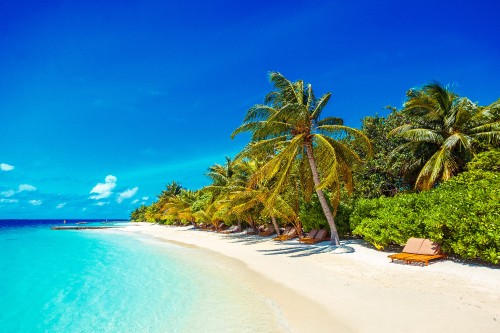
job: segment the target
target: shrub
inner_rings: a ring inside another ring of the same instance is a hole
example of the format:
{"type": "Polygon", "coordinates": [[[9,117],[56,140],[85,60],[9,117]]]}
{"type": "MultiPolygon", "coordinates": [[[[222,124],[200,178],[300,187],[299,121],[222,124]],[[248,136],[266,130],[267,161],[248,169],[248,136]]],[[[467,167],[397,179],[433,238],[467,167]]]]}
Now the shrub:
{"type": "MultiPolygon", "coordinates": [[[[299,217],[306,232],[312,229],[325,229],[330,230],[330,227],[315,193],[312,199],[310,202],[302,202],[300,206],[299,217]]],[[[344,202],[340,202],[334,219],[339,237],[344,238],[351,235],[351,230],[349,217],[352,211],[352,206],[348,203],[344,202]]]]}
{"type": "Polygon", "coordinates": [[[474,170],[493,171],[500,172],[500,149],[493,149],[488,151],[487,151],[477,155],[472,161],[467,164],[467,169],[470,171],[474,170]]]}
{"type": "Polygon", "coordinates": [[[382,197],[368,200],[363,199],[356,202],[350,221],[353,233],[361,236],[376,246],[381,247],[391,244],[403,244],[411,237],[430,238],[442,244],[443,252],[454,253],[463,258],[470,259],[481,259],[497,265],[500,261],[500,173],[496,172],[477,170],[472,170],[458,175],[434,189],[416,194],[404,194],[391,198],[382,197]]]}

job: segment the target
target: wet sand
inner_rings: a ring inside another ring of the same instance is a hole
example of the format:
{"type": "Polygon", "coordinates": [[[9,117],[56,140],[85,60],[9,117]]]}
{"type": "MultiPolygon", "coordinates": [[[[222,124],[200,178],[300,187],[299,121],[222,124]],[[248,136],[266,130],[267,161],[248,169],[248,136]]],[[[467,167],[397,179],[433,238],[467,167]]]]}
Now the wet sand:
{"type": "Polygon", "coordinates": [[[233,259],[235,276],[266,297],[272,300],[281,310],[291,332],[471,332],[500,332],[500,268],[466,264],[450,260],[434,261],[426,267],[393,263],[386,256],[391,253],[377,251],[361,241],[346,241],[343,247],[334,249],[325,242],[313,246],[300,244],[296,241],[276,242],[269,238],[239,234],[227,235],[193,229],[189,227],[170,227],[141,223],[124,228],[117,231],[151,236],[179,244],[195,246],[233,259]]]}

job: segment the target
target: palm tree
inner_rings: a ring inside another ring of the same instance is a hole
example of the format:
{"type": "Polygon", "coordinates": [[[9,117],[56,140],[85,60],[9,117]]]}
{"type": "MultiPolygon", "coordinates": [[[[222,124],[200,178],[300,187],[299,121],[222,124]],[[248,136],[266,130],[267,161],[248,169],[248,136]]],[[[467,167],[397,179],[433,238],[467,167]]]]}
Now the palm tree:
{"type": "Polygon", "coordinates": [[[163,205],[162,210],[164,218],[169,221],[183,222],[183,221],[191,223],[195,222],[195,216],[192,207],[193,204],[196,200],[196,192],[191,191],[183,189],[179,194],[169,197],[163,205]]]}
{"type": "Polygon", "coordinates": [[[249,187],[246,186],[253,174],[257,172],[261,163],[254,160],[243,159],[237,160],[237,174],[240,176],[235,178],[240,180],[232,188],[226,207],[228,207],[227,211],[239,215],[245,212],[258,212],[261,217],[266,218],[271,218],[272,223],[277,234],[280,235],[280,231],[277,218],[293,223],[298,221],[298,216],[293,210],[289,204],[279,196],[274,196],[271,191],[272,185],[272,181],[259,183],[249,187]]]}
{"type": "Polygon", "coordinates": [[[182,187],[180,184],[174,181],[173,180],[170,184],[166,185],[166,189],[162,191],[159,197],[170,197],[175,196],[180,194],[183,188],[182,187]]]}
{"type": "Polygon", "coordinates": [[[239,166],[238,162],[234,161],[229,157],[225,156],[226,161],[225,165],[215,164],[209,168],[207,175],[212,181],[212,183],[204,188],[205,191],[209,191],[212,195],[212,199],[205,209],[205,217],[210,216],[210,221],[214,223],[217,227],[221,226],[224,221],[230,222],[230,220],[234,218],[238,219],[238,225],[242,226],[239,219],[227,209],[226,203],[229,199],[230,192],[239,186],[239,174],[238,176],[239,166]]]}
{"type": "Polygon", "coordinates": [[[492,143],[498,142],[500,138],[500,123],[498,117],[494,115],[491,108],[481,108],[466,98],[462,98],[436,82],[426,85],[420,89],[408,91],[403,111],[410,117],[410,123],[402,125],[392,130],[389,135],[404,139],[405,143],[394,149],[393,153],[404,152],[412,152],[411,157],[407,162],[407,170],[419,172],[415,182],[415,188],[421,190],[431,189],[439,181],[445,181],[462,170],[470,156],[475,153],[478,143],[485,141],[492,143]]]}
{"type": "Polygon", "coordinates": [[[369,139],[360,131],[343,125],[341,118],[331,117],[320,119],[322,111],[329,101],[331,94],[327,93],[318,99],[314,95],[311,85],[304,86],[303,81],[291,82],[280,73],[274,72],[269,75],[275,89],[266,96],[265,103],[256,105],[248,110],[242,125],[232,133],[232,137],[242,132],[248,131],[252,132],[251,142],[244,150],[243,155],[263,157],[270,154],[272,158],[253,176],[251,184],[275,177],[274,189],[272,197],[277,197],[293,170],[293,166],[297,159],[306,159],[321,206],[331,229],[331,244],[339,245],[339,239],[332,211],[323,192],[323,188],[332,188],[334,193],[332,202],[335,206],[338,201],[341,183],[345,183],[349,191],[352,187],[352,180],[351,167],[352,163],[361,161],[359,155],[339,140],[349,138],[370,151],[369,139]]]}
{"type": "Polygon", "coordinates": [[[207,175],[212,179],[214,186],[224,186],[228,184],[230,180],[234,173],[233,166],[234,162],[230,159],[232,158],[225,156],[226,161],[225,165],[216,164],[210,167],[207,175]]]}

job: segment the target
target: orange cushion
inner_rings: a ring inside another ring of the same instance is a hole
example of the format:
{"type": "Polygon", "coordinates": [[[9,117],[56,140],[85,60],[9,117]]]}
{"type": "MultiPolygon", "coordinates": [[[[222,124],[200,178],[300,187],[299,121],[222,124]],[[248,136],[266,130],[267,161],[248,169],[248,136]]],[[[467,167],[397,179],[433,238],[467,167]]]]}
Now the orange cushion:
{"type": "Polygon", "coordinates": [[[323,229],[322,229],[317,232],[317,233],[314,237],[314,238],[319,239],[324,239],[327,235],[327,230],[323,229]]]}
{"type": "Polygon", "coordinates": [[[314,238],[318,231],[317,229],[312,229],[306,236],[305,238],[314,238]]]}
{"type": "Polygon", "coordinates": [[[424,239],[424,240],[418,252],[417,251],[418,254],[427,255],[435,255],[439,253],[440,251],[440,245],[428,239],[424,239]]]}
{"type": "Polygon", "coordinates": [[[417,254],[424,241],[424,239],[420,238],[410,238],[407,242],[404,248],[403,247],[403,252],[417,254]]]}

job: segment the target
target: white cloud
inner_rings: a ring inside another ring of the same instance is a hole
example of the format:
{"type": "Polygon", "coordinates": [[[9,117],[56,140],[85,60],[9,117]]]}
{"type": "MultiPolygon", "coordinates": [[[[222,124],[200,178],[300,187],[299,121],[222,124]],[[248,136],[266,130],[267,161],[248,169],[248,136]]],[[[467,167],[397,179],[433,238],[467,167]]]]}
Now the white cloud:
{"type": "Polygon", "coordinates": [[[90,198],[93,199],[97,200],[109,197],[113,192],[112,191],[116,186],[117,179],[116,177],[112,175],[108,175],[105,179],[105,183],[99,183],[93,187],[91,191],[90,190],[90,194],[95,193],[95,195],[91,195],[90,198]]]}
{"type": "Polygon", "coordinates": [[[60,209],[64,207],[66,204],[67,203],[61,203],[57,205],[56,208],[56,209],[60,209]]]}
{"type": "Polygon", "coordinates": [[[119,203],[123,202],[124,199],[128,199],[132,197],[137,193],[138,189],[138,187],[133,187],[135,188],[125,190],[125,191],[120,193],[117,199],[118,204],[119,203]]]}
{"type": "Polygon", "coordinates": [[[140,200],[136,199],[132,201],[131,204],[135,204],[139,202],[139,201],[140,200]]]}
{"type": "Polygon", "coordinates": [[[38,189],[34,186],[29,184],[22,184],[18,186],[18,190],[16,191],[11,189],[6,191],[0,192],[0,196],[1,195],[5,197],[10,197],[17,193],[20,193],[24,191],[35,191],[38,189]]]}
{"type": "Polygon", "coordinates": [[[29,184],[20,184],[18,188],[18,193],[25,191],[35,191],[38,189],[34,186],[29,184]]]}
{"type": "Polygon", "coordinates": [[[141,200],[145,201],[149,199],[149,197],[147,196],[145,196],[141,198],[143,199],[141,200]]]}
{"type": "Polygon", "coordinates": [[[4,198],[0,199],[0,203],[16,203],[19,201],[16,199],[2,199],[4,198]]]}
{"type": "Polygon", "coordinates": [[[8,191],[4,191],[0,193],[1,195],[5,197],[10,197],[12,196],[17,192],[13,190],[6,190],[8,191]]]}
{"type": "Polygon", "coordinates": [[[29,203],[33,205],[34,206],[38,206],[42,204],[42,201],[40,200],[29,200],[29,203]]]}
{"type": "Polygon", "coordinates": [[[101,206],[103,206],[109,204],[109,202],[98,202],[94,205],[101,206]]]}
{"type": "Polygon", "coordinates": [[[3,171],[10,171],[14,169],[15,167],[11,165],[5,163],[1,163],[0,166],[0,170],[3,171]]]}

